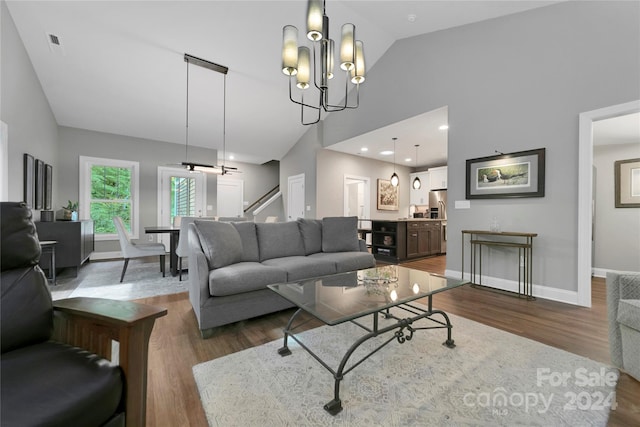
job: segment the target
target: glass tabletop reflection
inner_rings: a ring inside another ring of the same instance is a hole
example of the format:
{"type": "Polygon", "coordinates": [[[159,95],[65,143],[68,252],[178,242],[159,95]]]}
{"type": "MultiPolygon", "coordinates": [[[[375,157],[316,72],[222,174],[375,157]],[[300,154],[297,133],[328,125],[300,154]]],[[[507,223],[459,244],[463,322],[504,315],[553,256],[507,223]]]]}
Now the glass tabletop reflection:
{"type": "Polygon", "coordinates": [[[380,267],[320,277],[294,282],[269,285],[269,288],[328,325],[333,325],[352,320],[362,316],[416,300],[469,283],[468,281],[446,277],[436,274],[395,265],[388,265],[380,267]]]}

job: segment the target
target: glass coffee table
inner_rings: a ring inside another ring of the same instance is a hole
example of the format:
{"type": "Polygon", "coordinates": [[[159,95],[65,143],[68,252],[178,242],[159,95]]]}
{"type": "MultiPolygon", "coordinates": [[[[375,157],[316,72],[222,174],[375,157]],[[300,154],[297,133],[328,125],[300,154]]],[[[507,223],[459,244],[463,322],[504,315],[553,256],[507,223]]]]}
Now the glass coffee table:
{"type": "Polygon", "coordinates": [[[296,282],[268,285],[270,289],[296,305],[298,309],[292,316],[284,330],[284,345],[277,351],[283,357],[291,354],[288,344],[289,337],[294,340],[334,376],[334,399],[324,405],[324,409],[334,416],[342,410],[342,403],[340,397],[340,383],[345,375],[383,347],[394,341],[403,344],[411,340],[415,331],[430,329],[447,329],[447,338],[443,344],[450,348],[456,347],[452,338],[452,326],[447,314],[440,310],[434,310],[432,306],[432,298],[435,294],[464,285],[470,282],[395,265],[380,267],[326,276],[296,282]],[[366,333],[351,346],[344,355],[337,369],[333,369],[295,335],[294,331],[306,322],[294,325],[295,320],[303,311],[331,326],[350,321],[362,328],[366,333]],[[362,358],[353,362],[347,368],[347,363],[355,350],[369,339],[391,332],[390,336],[378,346],[362,358]],[[372,326],[365,326],[358,320],[372,314],[372,326]],[[427,307],[420,306],[412,302],[422,298],[427,298],[427,307]],[[379,325],[380,317],[393,320],[391,324],[379,325]],[[420,320],[424,320],[419,327],[415,323],[420,320]]]}

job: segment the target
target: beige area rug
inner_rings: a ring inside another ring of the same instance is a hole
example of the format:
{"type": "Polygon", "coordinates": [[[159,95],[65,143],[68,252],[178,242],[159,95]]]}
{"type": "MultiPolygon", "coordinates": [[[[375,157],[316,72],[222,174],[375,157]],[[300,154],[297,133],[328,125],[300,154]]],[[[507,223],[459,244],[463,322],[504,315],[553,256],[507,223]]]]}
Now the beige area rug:
{"type": "MultiPolygon", "coordinates": [[[[289,340],[290,356],[282,357],[277,353],[282,339],[194,366],[193,372],[210,426],[491,426],[605,426],[611,406],[615,404],[615,387],[619,374],[616,368],[450,314],[456,346],[453,350],[441,345],[446,338],[446,330],[416,331],[412,340],[401,344],[394,341],[347,374],[341,384],[340,396],[344,410],[333,417],[322,408],[333,398],[333,376],[293,340],[289,340]]],[[[348,346],[364,333],[361,329],[349,323],[332,327],[324,326],[301,334],[304,343],[319,353],[335,369],[348,346]]]]}

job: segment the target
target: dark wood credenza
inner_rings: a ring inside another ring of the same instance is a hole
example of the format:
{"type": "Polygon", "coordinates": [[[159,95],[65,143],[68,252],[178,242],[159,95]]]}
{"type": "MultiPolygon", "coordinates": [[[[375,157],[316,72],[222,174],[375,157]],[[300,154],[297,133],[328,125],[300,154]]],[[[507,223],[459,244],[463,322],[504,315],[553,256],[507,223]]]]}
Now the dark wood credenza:
{"type": "MultiPolygon", "coordinates": [[[[94,249],[94,224],[92,220],[82,220],[80,221],[67,221],[35,222],[39,240],[44,241],[56,241],[56,269],[74,267],[76,277],[82,264],[88,260],[94,249]]],[[[41,268],[49,270],[49,258],[47,257],[40,260],[40,264],[41,268]]]]}

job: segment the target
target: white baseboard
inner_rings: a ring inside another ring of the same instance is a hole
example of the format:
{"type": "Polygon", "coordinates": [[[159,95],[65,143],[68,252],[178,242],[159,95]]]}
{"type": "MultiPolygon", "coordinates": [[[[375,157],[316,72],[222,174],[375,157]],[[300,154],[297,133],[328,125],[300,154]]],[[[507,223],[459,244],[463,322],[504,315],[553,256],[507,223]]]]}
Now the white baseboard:
{"type": "MultiPolygon", "coordinates": [[[[578,295],[577,291],[571,291],[540,285],[534,283],[532,291],[533,296],[540,298],[566,303],[574,305],[578,305],[578,295]]],[[[483,285],[503,290],[514,292],[518,292],[518,282],[516,281],[499,278],[483,275],[482,278],[483,285]]],[[[447,276],[457,278],[462,276],[461,272],[447,269],[444,274],[447,276]]],[[[465,273],[464,278],[466,280],[470,280],[470,273],[465,273]]]]}
{"type": "Polygon", "coordinates": [[[120,259],[123,257],[121,251],[112,251],[110,252],[92,252],[90,259],[91,261],[98,260],[116,259],[120,259]]]}
{"type": "Polygon", "coordinates": [[[602,278],[606,278],[607,271],[608,272],[613,272],[617,270],[606,269],[602,268],[592,268],[592,276],[602,278]]]}

